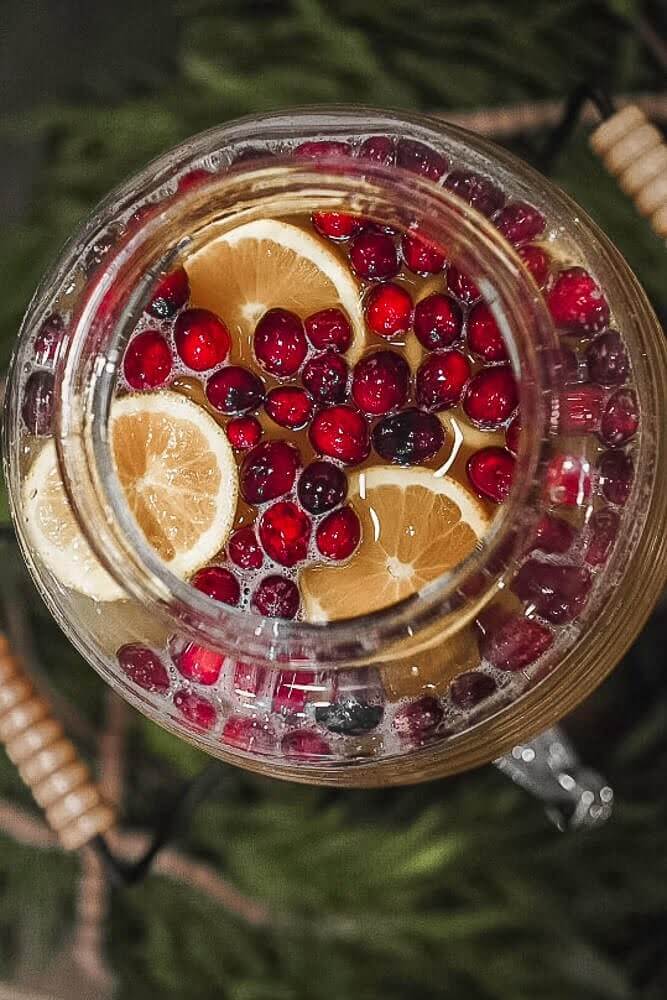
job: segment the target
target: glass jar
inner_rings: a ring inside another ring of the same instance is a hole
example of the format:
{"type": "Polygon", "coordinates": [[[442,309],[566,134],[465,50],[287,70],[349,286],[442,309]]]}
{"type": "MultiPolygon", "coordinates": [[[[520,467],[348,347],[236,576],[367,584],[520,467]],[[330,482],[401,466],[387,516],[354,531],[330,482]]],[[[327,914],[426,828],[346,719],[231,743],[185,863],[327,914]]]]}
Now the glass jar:
{"type": "Polygon", "coordinates": [[[564,716],[601,682],[639,632],[664,583],[667,527],[665,412],[667,360],[663,338],[646,298],[619,253],[575,204],[529,167],[486,141],[433,119],[363,110],[302,110],[236,122],[194,138],[159,159],[105,200],[67,246],[31,303],[16,347],[7,395],[5,457],[13,514],[23,553],[43,598],[70,640],[110,685],[150,718],[215,756],[275,776],[323,784],[370,785],[412,782],[457,772],[489,761],[564,716]],[[502,331],[520,389],[521,431],[512,489],[476,550],[463,563],[400,603],[368,615],[323,624],[267,619],[214,602],[169,572],[139,530],[124,500],[109,451],[107,421],[123,351],[159,276],[218,234],[253,219],[315,212],[349,211],[401,232],[417,225],[477,287],[502,331]],[[55,576],[33,545],[26,517],[25,477],[49,439],[56,441],[58,469],[85,544],[80,554],[91,573],[107,572],[115,584],[117,600],[102,603],[76,592],[55,576]],[[547,223],[540,240],[559,269],[584,267],[602,288],[612,318],[574,338],[557,334],[545,301],[555,279],[541,291],[526,267],[527,255],[505,240],[527,202],[547,223]],[[590,345],[608,323],[622,332],[629,371],[581,400],[591,383],[590,345]],[[532,579],[538,564],[565,567],[585,589],[565,611],[543,601],[550,582],[532,579]],[[638,400],[639,430],[601,442],[599,419],[624,392],[625,411],[638,400]],[[213,659],[215,680],[189,677],[181,657],[194,644],[213,659]],[[570,542],[539,545],[545,514],[555,510],[570,542]],[[380,161],[360,156],[360,142],[375,134],[388,137],[392,153],[380,161]],[[429,152],[443,168],[436,178],[423,157],[429,152]],[[563,506],[561,493],[574,476],[575,492],[563,506]],[[481,187],[469,184],[469,174],[487,179],[481,187]],[[325,141],[345,145],[304,147],[325,141]]]}

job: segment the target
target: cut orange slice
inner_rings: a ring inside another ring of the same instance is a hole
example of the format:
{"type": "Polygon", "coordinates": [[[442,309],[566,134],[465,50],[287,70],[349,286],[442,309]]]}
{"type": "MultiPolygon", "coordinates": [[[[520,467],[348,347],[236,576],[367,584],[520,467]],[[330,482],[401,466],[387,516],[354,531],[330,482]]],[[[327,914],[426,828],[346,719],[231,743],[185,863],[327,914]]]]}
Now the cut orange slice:
{"type": "Polygon", "coordinates": [[[345,262],[319,238],[292,224],[272,219],[259,219],[242,225],[210,241],[184,261],[190,284],[192,306],[210,310],[222,317],[232,333],[240,361],[250,359],[252,335],[259,319],[271,308],[278,307],[293,311],[303,319],[312,313],[327,308],[340,307],[348,314],[354,337],[346,355],[349,363],[354,364],[364,348],[365,330],[358,285],[345,262]]]}
{"type": "Polygon", "coordinates": [[[399,468],[381,465],[359,473],[350,483],[350,499],[360,518],[362,526],[362,541],[355,555],[344,565],[314,566],[303,571],[301,581],[306,617],[313,622],[355,617],[387,607],[414,593],[460,563],[472,552],[487,529],[489,518],[478,500],[454,479],[446,476],[439,477],[427,468],[399,468]]]}
{"type": "MultiPolygon", "coordinates": [[[[238,476],[234,455],[222,428],[203,409],[179,394],[166,392],[130,395],[114,400],[109,425],[112,456],[128,505],[144,535],[173,573],[184,578],[211,559],[224,545],[232,527],[237,504],[238,476]]],[[[98,562],[75,520],[61,481],[54,442],[45,444],[24,482],[24,508],[30,539],[40,557],[62,584],[98,600],[109,601],[124,596],[120,588],[98,562]]]]}

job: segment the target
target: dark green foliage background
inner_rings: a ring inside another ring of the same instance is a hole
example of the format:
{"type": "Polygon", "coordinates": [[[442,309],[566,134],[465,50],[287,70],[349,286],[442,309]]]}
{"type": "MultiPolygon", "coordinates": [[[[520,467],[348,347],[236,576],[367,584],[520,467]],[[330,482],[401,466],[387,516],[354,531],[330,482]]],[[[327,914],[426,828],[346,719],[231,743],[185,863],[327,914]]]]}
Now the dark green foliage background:
{"type": "MultiPolygon", "coordinates": [[[[667,994],[667,805],[665,799],[667,691],[663,653],[667,616],[659,611],[614,677],[569,723],[590,762],[606,771],[619,800],[612,824],[597,832],[558,835],[537,806],[490,769],[445,782],[400,791],[334,792],[292,787],[230,771],[223,791],[200,810],[182,846],[214,863],[248,895],[266,900],[277,914],[270,930],[254,931],[197,893],[152,876],[142,887],[114,895],[108,947],[123,1000],[148,997],[247,1000],[328,1000],[417,997],[486,1000],[659,1000],[667,994]]],[[[579,79],[597,79],[616,92],[660,89],[664,82],[633,28],[642,6],[637,0],[469,1],[463,4],[384,0],[226,0],[182,0],[163,4],[174,42],[158,69],[117,95],[111,60],[75,103],[36,108],[7,123],[13,138],[38,134],[46,152],[27,219],[9,228],[0,244],[0,353],[6,361],[22,309],[49,259],[90,206],[124,175],[188,134],[231,117],[298,103],[346,101],[429,110],[469,108],[561,96],[579,79]]],[[[66,931],[72,909],[75,863],[54,852],[38,855],[3,838],[0,861],[0,975],[46,961],[66,931]]],[[[665,251],[587,152],[583,131],[562,156],[556,177],[619,243],[659,306],[664,306],[665,251]]],[[[128,759],[128,822],[148,825],[166,792],[204,763],[200,755],[139,718],[133,718],[128,759]]],[[[56,686],[75,704],[91,736],[86,749],[93,753],[104,693],[101,681],[74,655],[24,581],[39,649],[56,686]]],[[[4,755],[0,761],[0,795],[30,805],[4,755]]],[[[529,158],[543,136],[518,137],[515,148],[529,158]]]]}

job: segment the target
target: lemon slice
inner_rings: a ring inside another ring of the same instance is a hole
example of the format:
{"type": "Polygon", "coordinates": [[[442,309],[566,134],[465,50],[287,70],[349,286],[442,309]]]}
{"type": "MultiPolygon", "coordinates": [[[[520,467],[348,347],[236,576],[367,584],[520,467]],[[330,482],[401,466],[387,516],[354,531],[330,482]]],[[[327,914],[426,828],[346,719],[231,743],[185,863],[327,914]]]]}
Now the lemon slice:
{"type": "MultiPolygon", "coordinates": [[[[114,400],[110,420],[110,440],[113,459],[128,505],[144,535],[173,573],[184,578],[213,557],[224,545],[233,524],[238,496],[238,475],[232,450],[221,427],[201,408],[179,394],[164,392],[130,395],[114,400]]],[[[60,478],[54,441],[46,443],[26,478],[23,489],[25,517],[30,539],[40,557],[62,584],[98,600],[112,601],[124,594],[98,562],[80,530],[72,512],[60,478]]]]}
{"type": "Polygon", "coordinates": [[[348,315],[353,330],[353,341],[346,354],[349,363],[354,365],[363,351],[365,330],[359,287],[345,262],[319,238],[292,224],[272,219],[258,219],[244,224],[212,240],[184,261],[190,284],[192,306],[209,309],[222,317],[232,333],[242,360],[251,358],[251,340],[256,324],[265,312],[274,307],[288,309],[303,318],[324,308],[341,307],[348,315]]]}
{"type": "Polygon", "coordinates": [[[357,474],[350,482],[350,500],[360,518],[362,526],[362,541],[355,555],[346,564],[309,567],[302,573],[301,584],[306,616],[311,621],[333,620],[365,614],[388,606],[418,591],[466,558],[476,546],[488,527],[489,517],[475,497],[454,479],[444,476],[439,478],[427,468],[397,468],[393,466],[378,466],[357,474]]]}

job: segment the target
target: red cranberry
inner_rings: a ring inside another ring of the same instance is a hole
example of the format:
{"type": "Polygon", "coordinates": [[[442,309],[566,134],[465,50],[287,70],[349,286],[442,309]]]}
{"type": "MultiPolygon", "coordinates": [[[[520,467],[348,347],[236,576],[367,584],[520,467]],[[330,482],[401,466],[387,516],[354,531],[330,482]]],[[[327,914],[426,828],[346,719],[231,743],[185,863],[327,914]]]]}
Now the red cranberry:
{"type": "Polygon", "coordinates": [[[65,334],[65,326],[62,316],[57,313],[51,313],[44,321],[40,327],[35,338],[33,348],[33,357],[36,365],[51,365],[55,362],[60,345],[63,341],[65,334]]]}
{"type": "Polygon", "coordinates": [[[165,384],[172,370],[172,354],[166,339],[157,330],[146,330],[135,337],[131,340],[125,352],[123,365],[125,378],[130,387],[137,390],[154,389],[165,384]]]}
{"type": "Polygon", "coordinates": [[[539,288],[544,288],[549,278],[551,269],[551,257],[544,248],[534,245],[528,244],[519,248],[518,253],[526,268],[533,278],[539,288]]]}
{"type": "Polygon", "coordinates": [[[250,663],[243,661],[238,661],[234,664],[233,681],[233,688],[235,693],[239,696],[249,696],[253,697],[257,696],[265,684],[267,672],[266,668],[250,663]]]}
{"type": "Polygon", "coordinates": [[[385,414],[402,406],[407,398],[411,370],[402,355],[387,349],[363,357],[355,366],[352,383],[352,397],[359,408],[366,413],[376,416],[385,414]]]}
{"type": "Polygon", "coordinates": [[[345,213],[330,211],[313,212],[312,222],[316,230],[322,235],[332,240],[345,240],[359,232],[362,227],[362,223],[358,217],[345,213]]]}
{"type": "Polygon", "coordinates": [[[495,222],[496,227],[507,240],[515,246],[532,241],[543,233],[546,225],[546,221],[543,215],[534,207],[522,201],[510,202],[500,213],[495,222]]]}
{"type": "Polygon", "coordinates": [[[306,141],[297,146],[293,152],[296,157],[316,160],[321,158],[330,157],[347,156],[351,155],[352,148],[348,142],[328,140],[317,140],[315,141],[306,141]]]}
{"type": "Polygon", "coordinates": [[[476,375],[469,384],[463,403],[463,407],[467,415],[475,424],[485,427],[498,427],[510,419],[518,404],[518,392],[515,378],[510,367],[505,365],[483,370],[476,375]]]}
{"type": "Polygon", "coordinates": [[[343,471],[329,462],[321,461],[315,461],[305,468],[300,477],[297,488],[297,492],[300,503],[310,514],[319,515],[325,513],[342,503],[347,495],[347,477],[343,471]]]}
{"type": "Polygon", "coordinates": [[[482,362],[491,363],[506,361],[508,356],[504,340],[496,321],[488,305],[483,302],[478,302],[472,309],[469,316],[467,326],[467,337],[469,348],[482,362]]]}
{"type": "Polygon", "coordinates": [[[191,691],[181,690],[174,695],[174,705],[187,720],[197,729],[208,730],[212,728],[217,718],[217,712],[215,706],[207,699],[191,691]]]}
{"type": "Polygon", "coordinates": [[[444,156],[428,146],[418,141],[405,139],[399,139],[396,152],[396,163],[400,167],[424,176],[434,181],[439,180],[448,168],[448,161],[444,156]]]}
{"type": "Polygon", "coordinates": [[[312,730],[303,729],[289,732],[282,739],[281,748],[285,757],[295,759],[305,759],[313,757],[325,757],[331,754],[330,744],[322,737],[312,730]]]}
{"type": "Polygon", "coordinates": [[[505,433],[505,440],[507,449],[515,456],[519,454],[520,440],[522,429],[520,419],[520,415],[517,415],[510,424],[505,433]]]}
{"type": "Polygon", "coordinates": [[[404,261],[408,269],[418,275],[437,274],[443,270],[446,262],[446,256],[442,248],[432,241],[413,232],[406,232],[402,238],[401,247],[404,261]]]}
{"type": "Polygon", "coordinates": [[[329,514],[319,525],[316,532],[316,544],[320,554],[329,559],[339,561],[349,558],[358,546],[361,536],[361,527],[358,516],[351,507],[346,506],[329,514]]]}
{"type": "Polygon", "coordinates": [[[498,670],[514,672],[521,670],[535,662],[550,648],[554,640],[553,634],[545,625],[522,615],[515,615],[505,621],[496,629],[485,636],[480,647],[481,654],[498,670]]]}
{"type": "Polygon", "coordinates": [[[192,642],[180,643],[173,644],[172,657],[178,670],[182,675],[196,683],[208,686],[215,684],[219,678],[224,661],[223,655],[192,642]]]}
{"type": "Polygon", "coordinates": [[[370,280],[374,279],[385,280],[395,277],[400,269],[400,262],[394,240],[387,234],[369,228],[353,238],[350,248],[350,262],[356,274],[361,277],[370,280]]]}
{"type": "Polygon", "coordinates": [[[613,394],[608,401],[602,417],[600,429],[600,436],[605,444],[616,446],[630,440],[635,434],[639,425],[639,415],[636,395],[632,389],[620,389],[613,394]]]}
{"type": "Polygon", "coordinates": [[[614,330],[609,330],[595,338],[588,348],[586,355],[586,359],[591,380],[606,387],[612,387],[623,384],[626,378],[629,367],[626,349],[619,333],[614,330]]]}
{"type": "Polygon", "coordinates": [[[559,329],[573,333],[586,334],[599,332],[607,325],[609,318],[609,306],[599,286],[593,277],[583,267],[570,267],[559,274],[547,297],[547,303],[554,323],[559,329]]]}
{"type": "Polygon", "coordinates": [[[262,435],[262,427],[258,420],[252,416],[242,416],[229,421],[226,427],[227,438],[234,449],[243,451],[248,450],[258,444],[262,435]]]}
{"type": "Polygon", "coordinates": [[[317,413],[309,429],[309,436],[313,447],[320,454],[337,459],[347,465],[355,465],[365,461],[370,451],[369,429],[364,418],[358,411],[347,405],[332,405],[324,408],[317,413]]]}
{"type": "Polygon", "coordinates": [[[245,526],[236,530],[229,540],[227,549],[230,560],[237,566],[246,570],[260,569],[263,564],[263,553],[253,527],[245,526]]]}
{"type": "Polygon", "coordinates": [[[54,402],[54,376],[50,372],[42,371],[33,371],[27,380],[23,391],[22,414],[23,420],[29,432],[37,436],[42,436],[50,434],[52,425],[54,402]]]}
{"type": "Polygon", "coordinates": [[[167,691],[170,685],[169,673],[159,657],[153,650],[138,644],[128,644],[121,647],[117,653],[119,664],[124,673],[136,684],[144,690],[154,693],[163,693],[167,691]]]}
{"type": "Polygon", "coordinates": [[[395,140],[387,136],[378,135],[367,138],[361,145],[359,149],[358,156],[363,159],[367,159],[389,166],[394,165],[396,157],[395,144],[395,140]]]}
{"type": "Polygon", "coordinates": [[[334,403],[344,401],[347,391],[348,367],[344,358],[332,351],[327,351],[307,361],[302,373],[302,382],[316,400],[321,403],[334,403]]]}
{"type": "Polygon", "coordinates": [[[550,554],[562,554],[570,549],[575,539],[575,530],[570,523],[562,519],[547,514],[542,516],[536,527],[534,539],[532,545],[532,549],[537,549],[550,554]]]}
{"type": "Polygon", "coordinates": [[[288,619],[293,619],[299,610],[300,600],[299,590],[293,580],[277,575],[265,576],[253,594],[252,605],[255,610],[265,617],[288,619]]]}
{"type": "Polygon", "coordinates": [[[191,580],[193,586],[213,599],[232,606],[236,606],[240,603],[241,592],[240,585],[236,577],[228,570],[219,566],[211,566],[200,569],[191,580]]]}
{"type": "Polygon", "coordinates": [[[197,372],[206,371],[222,363],[227,357],[231,348],[231,338],[227,327],[214,313],[204,309],[188,309],[177,318],[175,325],[174,336],[177,352],[186,366],[197,372]]]}
{"type": "Polygon", "coordinates": [[[466,467],[468,477],[476,492],[483,497],[497,503],[504,502],[509,495],[512,485],[515,466],[515,460],[509,452],[499,447],[488,447],[475,452],[469,459],[466,467]]]}
{"type": "Polygon", "coordinates": [[[247,502],[254,505],[267,502],[282,496],[291,490],[301,463],[298,449],[284,441],[272,440],[257,445],[246,457],[241,470],[240,483],[242,495],[247,502]]]}
{"type": "Polygon", "coordinates": [[[243,414],[258,408],[264,400],[264,387],[260,379],[248,369],[234,365],[230,365],[223,368],[210,377],[206,385],[206,396],[213,407],[220,412],[228,414],[243,414]]]}
{"type": "Polygon", "coordinates": [[[463,272],[454,265],[450,265],[447,276],[447,283],[449,291],[458,299],[464,303],[471,304],[481,297],[481,293],[475,283],[463,272]]]}
{"type": "Polygon", "coordinates": [[[585,560],[588,565],[593,566],[603,565],[607,560],[610,554],[618,532],[620,521],[618,514],[610,508],[603,508],[593,513],[588,524],[589,537],[585,552],[585,560]]]}
{"type": "Polygon", "coordinates": [[[187,273],[183,267],[178,267],[160,280],[149,304],[146,310],[154,317],[160,319],[166,319],[170,318],[187,303],[190,292],[189,281],[187,273]]]}
{"type": "Polygon", "coordinates": [[[393,723],[394,728],[401,738],[411,740],[430,735],[437,727],[443,719],[443,710],[437,699],[431,696],[424,696],[416,700],[400,707],[395,714],[393,723]]]}
{"type": "Polygon", "coordinates": [[[178,181],[177,188],[179,192],[184,193],[194,189],[209,180],[212,176],[212,172],[203,168],[193,168],[182,175],[178,181]]]}
{"type": "Polygon", "coordinates": [[[226,744],[240,750],[257,754],[270,754],[275,748],[275,734],[267,725],[254,718],[241,716],[230,716],[225,722],[222,732],[222,741],[226,744]]]}
{"type": "Polygon", "coordinates": [[[465,711],[473,709],[477,705],[491,696],[496,690],[497,686],[495,680],[490,676],[479,671],[468,671],[455,678],[449,689],[450,698],[455,706],[465,711]]]}
{"type": "Polygon", "coordinates": [[[485,216],[491,216],[502,207],[505,201],[505,197],[503,193],[490,179],[472,171],[458,170],[452,170],[444,181],[444,186],[485,216]]]}
{"type": "Polygon", "coordinates": [[[599,479],[603,495],[611,502],[620,505],[624,505],[629,497],[634,477],[634,473],[632,459],[621,450],[611,450],[605,452],[601,457],[599,463],[599,479]]]}
{"type": "Polygon", "coordinates": [[[272,707],[275,712],[294,713],[303,711],[307,701],[309,691],[313,688],[316,676],[313,671],[300,671],[286,670],[279,673],[273,696],[272,707]]]}
{"type": "Polygon", "coordinates": [[[513,581],[512,588],[519,597],[533,606],[539,616],[556,625],[571,621],[582,611],[588,600],[591,584],[590,573],[584,568],[571,565],[559,565],[542,562],[536,559],[529,559],[521,568],[513,581]]]}
{"type": "Polygon", "coordinates": [[[559,399],[559,431],[564,434],[586,434],[599,429],[604,401],[604,392],[599,386],[587,384],[567,387],[561,391],[559,399]]]}
{"type": "Polygon", "coordinates": [[[329,308],[313,313],[306,319],[304,324],[307,337],[313,347],[317,350],[331,349],[342,354],[347,351],[352,341],[352,332],[348,317],[338,308],[329,308]]]}
{"type": "Polygon", "coordinates": [[[414,318],[414,330],[418,340],[426,350],[431,350],[448,347],[459,338],[462,328],[462,313],[459,305],[452,297],[439,293],[432,293],[417,303],[414,318]]]}
{"type": "Polygon", "coordinates": [[[436,455],[444,443],[444,431],[439,420],[435,415],[411,407],[396,414],[385,417],[373,429],[373,444],[376,451],[381,457],[390,462],[403,465],[419,465],[436,455]]]}
{"type": "Polygon", "coordinates": [[[427,356],[418,369],[416,377],[416,400],[419,406],[432,411],[446,410],[457,404],[460,400],[470,376],[470,364],[465,356],[459,351],[451,350],[449,351],[437,351],[427,356]]]}
{"type": "Polygon", "coordinates": [[[313,410],[313,401],[309,393],[302,389],[290,386],[291,387],[276,387],[268,393],[265,403],[266,412],[279,426],[290,429],[297,429],[305,426],[311,418],[313,410]]]}
{"type": "Polygon", "coordinates": [[[311,532],[311,520],[293,501],[280,501],[267,509],[262,516],[259,525],[259,537],[265,551],[272,560],[286,567],[291,567],[306,558],[311,532]]]}
{"type": "Polygon", "coordinates": [[[545,480],[545,494],[547,501],[555,505],[572,506],[582,505],[590,498],[592,487],[591,468],[587,458],[565,455],[558,455],[551,459],[547,468],[545,480]]]}
{"type": "Polygon", "coordinates": [[[365,300],[365,314],[368,327],[376,334],[388,338],[405,333],[409,328],[412,320],[413,304],[409,292],[401,286],[390,282],[382,285],[377,286],[370,291],[365,300]]]}
{"type": "Polygon", "coordinates": [[[261,366],[270,373],[280,377],[294,375],[302,365],[307,353],[307,344],[302,323],[298,316],[287,310],[276,308],[268,311],[259,322],[255,330],[253,344],[256,357],[261,366]]]}

